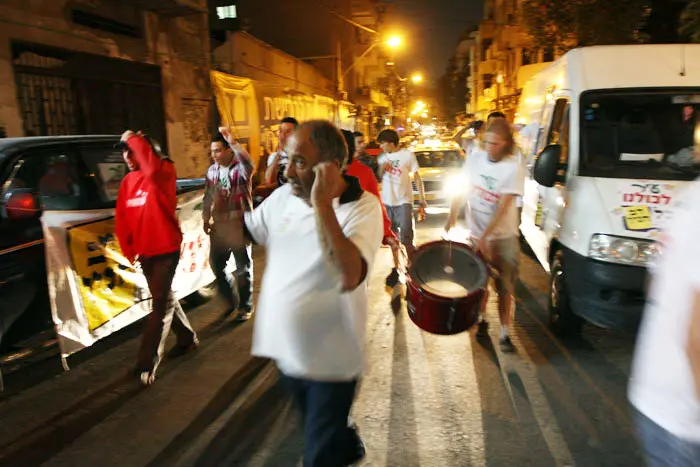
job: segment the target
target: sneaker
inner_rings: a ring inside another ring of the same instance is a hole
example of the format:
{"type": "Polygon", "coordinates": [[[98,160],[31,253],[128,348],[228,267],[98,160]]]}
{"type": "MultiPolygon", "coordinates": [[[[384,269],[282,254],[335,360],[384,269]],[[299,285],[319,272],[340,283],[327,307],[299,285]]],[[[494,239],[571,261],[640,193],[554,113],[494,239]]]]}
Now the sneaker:
{"type": "Polygon", "coordinates": [[[487,321],[483,320],[478,323],[478,328],[476,336],[479,338],[488,338],[489,336],[488,329],[489,331],[489,324],[487,321]]]}
{"type": "Polygon", "coordinates": [[[151,370],[149,371],[137,371],[138,378],[140,386],[144,388],[150,387],[154,383],[155,379],[155,371],[151,370]]]}
{"type": "Polygon", "coordinates": [[[400,279],[398,271],[396,268],[392,268],[391,272],[387,277],[385,281],[386,285],[387,286],[392,288],[397,285],[400,279]]]}
{"type": "Polygon", "coordinates": [[[500,339],[500,347],[502,352],[507,353],[511,353],[515,352],[516,349],[509,336],[506,336],[500,339]]]}
{"type": "Polygon", "coordinates": [[[191,351],[196,350],[199,346],[199,340],[195,337],[192,343],[185,345],[176,345],[168,352],[167,357],[171,359],[177,358],[182,356],[191,351]]]}
{"type": "Polygon", "coordinates": [[[234,317],[235,321],[242,322],[249,320],[252,316],[252,311],[250,310],[239,310],[235,318],[234,317]]]}

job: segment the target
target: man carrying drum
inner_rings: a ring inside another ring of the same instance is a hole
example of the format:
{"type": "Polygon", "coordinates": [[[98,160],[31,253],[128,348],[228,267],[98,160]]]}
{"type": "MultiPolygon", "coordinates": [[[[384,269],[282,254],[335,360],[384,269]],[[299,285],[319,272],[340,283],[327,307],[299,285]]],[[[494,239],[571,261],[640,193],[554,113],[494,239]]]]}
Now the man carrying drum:
{"type": "MultiPolygon", "coordinates": [[[[511,320],[514,290],[517,279],[519,248],[519,222],[516,200],[523,194],[524,176],[522,166],[516,156],[514,138],[508,123],[503,119],[493,119],[487,126],[484,136],[483,150],[474,151],[466,161],[464,168],[467,179],[466,204],[466,219],[471,241],[489,264],[497,271],[496,285],[501,326],[500,343],[502,351],[511,352],[515,350],[509,335],[509,327],[511,320]]],[[[465,199],[456,199],[452,205],[450,215],[445,228],[448,232],[455,225],[459,209],[465,199]]],[[[486,321],[482,321],[479,326],[479,336],[486,336],[488,329],[486,321]]]]}

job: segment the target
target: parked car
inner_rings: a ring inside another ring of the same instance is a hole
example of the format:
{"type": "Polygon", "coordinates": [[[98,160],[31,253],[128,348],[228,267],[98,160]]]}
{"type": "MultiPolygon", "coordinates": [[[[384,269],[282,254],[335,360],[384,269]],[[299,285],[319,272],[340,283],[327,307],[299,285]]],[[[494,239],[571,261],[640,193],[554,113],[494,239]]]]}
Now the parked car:
{"type": "MultiPolygon", "coordinates": [[[[120,136],[67,136],[63,137],[35,137],[0,139],[0,301],[0,352],[41,330],[49,329],[52,325],[49,303],[44,247],[44,239],[40,218],[43,210],[74,211],[113,208],[121,181],[127,172],[120,150],[113,148],[120,136]]],[[[203,188],[203,179],[178,179],[178,191],[182,193],[203,188]]]]}

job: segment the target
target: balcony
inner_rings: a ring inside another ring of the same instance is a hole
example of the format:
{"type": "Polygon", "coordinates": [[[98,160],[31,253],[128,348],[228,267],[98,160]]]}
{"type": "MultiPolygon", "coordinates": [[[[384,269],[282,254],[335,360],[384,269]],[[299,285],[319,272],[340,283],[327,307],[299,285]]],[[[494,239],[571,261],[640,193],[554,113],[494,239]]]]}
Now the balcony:
{"type": "Polygon", "coordinates": [[[142,9],[154,12],[165,16],[176,17],[186,16],[198,14],[208,14],[207,0],[136,0],[135,4],[142,9]]]}

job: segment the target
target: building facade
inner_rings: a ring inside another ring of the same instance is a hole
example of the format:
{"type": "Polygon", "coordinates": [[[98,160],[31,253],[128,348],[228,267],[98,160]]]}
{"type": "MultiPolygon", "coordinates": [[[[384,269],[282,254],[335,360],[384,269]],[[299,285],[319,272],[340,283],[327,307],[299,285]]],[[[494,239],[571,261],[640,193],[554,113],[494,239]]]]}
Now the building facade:
{"type": "Polygon", "coordinates": [[[473,35],[473,44],[470,55],[471,59],[471,70],[468,86],[470,90],[470,98],[466,112],[482,119],[495,110],[502,111],[512,120],[516,111],[521,90],[526,82],[535,74],[547,66],[555,58],[553,51],[536,49],[532,46],[523,26],[522,15],[522,0],[486,0],[483,17],[478,29],[473,35]]]}
{"type": "Polygon", "coordinates": [[[210,64],[206,0],[71,0],[45,0],[41,1],[7,0],[0,4],[0,124],[7,137],[82,134],[119,134],[127,128],[141,129],[159,140],[176,164],[179,176],[201,176],[208,163],[208,144],[210,139],[211,97],[208,73],[210,64]]]}

